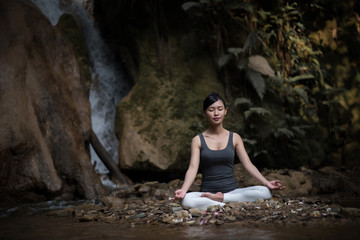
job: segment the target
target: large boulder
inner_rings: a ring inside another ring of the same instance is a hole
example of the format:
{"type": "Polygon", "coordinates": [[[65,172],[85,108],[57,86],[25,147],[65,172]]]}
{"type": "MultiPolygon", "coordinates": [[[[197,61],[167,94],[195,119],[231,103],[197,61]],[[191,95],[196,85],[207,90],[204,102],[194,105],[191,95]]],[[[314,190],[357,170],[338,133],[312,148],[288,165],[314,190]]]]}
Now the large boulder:
{"type": "Polygon", "coordinates": [[[13,1],[0,0],[0,125],[0,200],[17,200],[38,201],[57,197],[62,199],[85,198],[93,198],[104,193],[104,189],[91,164],[88,147],[88,141],[90,129],[90,108],[87,85],[77,62],[70,42],[57,27],[53,27],[45,17],[28,1],[17,0],[13,1]]]}
{"type": "Polygon", "coordinates": [[[195,47],[202,45],[197,42],[194,34],[185,34],[179,39],[169,37],[169,42],[160,47],[156,45],[155,36],[148,34],[143,34],[144,38],[138,40],[138,45],[140,60],[135,84],[129,95],[120,102],[117,109],[116,130],[120,142],[119,151],[119,158],[120,168],[125,170],[170,171],[184,170],[188,165],[188,161],[190,157],[190,146],[192,137],[201,131],[205,130],[206,125],[202,111],[202,100],[212,91],[223,93],[224,89],[217,76],[213,63],[209,55],[202,49],[195,47]],[[165,57],[161,63],[160,57],[165,57]],[[159,52],[166,53],[159,56],[159,52]]]}

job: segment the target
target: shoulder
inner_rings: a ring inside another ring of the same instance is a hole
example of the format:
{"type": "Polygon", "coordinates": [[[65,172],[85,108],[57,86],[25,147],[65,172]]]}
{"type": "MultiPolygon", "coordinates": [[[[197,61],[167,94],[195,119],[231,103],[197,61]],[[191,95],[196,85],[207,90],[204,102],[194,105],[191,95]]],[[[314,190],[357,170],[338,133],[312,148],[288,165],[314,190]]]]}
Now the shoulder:
{"type": "Polygon", "coordinates": [[[239,144],[242,144],[243,143],[242,139],[239,134],[234,132],[233,135],[233,142],[235,146],[239,144]]]}
{"type": "Polygon", "coordinates": [[[201,147],[201,142],[200,137],[201,136],[197,135],[196,136],[192,138],[191,146],[192,144],[192,146],[196,146],[201,147]]]}

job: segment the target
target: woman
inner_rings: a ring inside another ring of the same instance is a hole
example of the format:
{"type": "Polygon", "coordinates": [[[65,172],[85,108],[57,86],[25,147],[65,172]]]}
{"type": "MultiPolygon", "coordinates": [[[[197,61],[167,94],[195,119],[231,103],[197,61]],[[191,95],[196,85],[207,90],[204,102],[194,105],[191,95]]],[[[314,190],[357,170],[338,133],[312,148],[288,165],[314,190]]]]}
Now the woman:
{"type": "Polygon", "coordinates": [[[227,202],[250,201],[255,201],[260,198],[269,199],[272,197],[270,190],[277,189],[284,189],[279,180],[270,181],[266,180],[258,170],[251,162],[246,152],[242,139],[237,133],[233,133],[227,130],[223,126],[223,120],[227,113],[225,102],[217,93],[212,93],[206,97],[203,103],[203,111],[209,123],[209,128],[204,132],[194,137],[191,144],[191,157],[189,166],[185,176],[184,182],[181,188],[175,191],[175,197],[182,200],[183,207],[188,208],[198,208],[204,211],[208,206],[215,205],[223,206],[227,202]],[[233,172],[233,168],[235,153],[246,170],[263,185],[244,188],[239,188],[233,172]],[[200,166],[202,173],[202,183],[200,192],[187,192],[195,179],[200,166]]]}

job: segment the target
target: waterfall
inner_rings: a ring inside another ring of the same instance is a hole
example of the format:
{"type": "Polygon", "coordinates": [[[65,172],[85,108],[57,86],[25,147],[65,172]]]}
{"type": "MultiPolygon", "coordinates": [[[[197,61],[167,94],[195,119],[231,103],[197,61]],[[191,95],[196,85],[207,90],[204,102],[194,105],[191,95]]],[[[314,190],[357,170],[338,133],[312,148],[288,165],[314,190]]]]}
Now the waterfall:
{"type": "MultiPolygon", "coordinates": [[[[118,160],[118,140],[115,135],[114,131],[116,107],[117,103],[126,95],[130,88],[126,82],[122,73],[118,66],[113,62],[110,52],[100,35],[99,31],[95,28],[93,19],[79,2],[79,0],[30,0],[38,7],[49,20],[52,25],[56,25],[62,14],[67,13],[71,14],[80,22],[82,31],[84,35],[92,64],[92,82],[90,92],[91,116],[92,128],[105,148],[116,163],[118,160]]],[[[95,170],[99,173],[107,174],[108,171],[91,146],[91,161],[95,166],[95,170]]],[[[103,180],[103,183],[108,183],[108,180],[103,180]]]]}

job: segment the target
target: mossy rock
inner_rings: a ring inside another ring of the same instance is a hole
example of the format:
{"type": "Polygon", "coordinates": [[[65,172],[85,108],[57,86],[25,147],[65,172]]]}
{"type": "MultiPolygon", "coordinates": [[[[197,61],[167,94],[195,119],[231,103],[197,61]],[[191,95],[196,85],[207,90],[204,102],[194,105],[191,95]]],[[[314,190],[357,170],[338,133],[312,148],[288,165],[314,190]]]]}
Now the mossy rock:
{"type": "Polygon", "coordinates": [[[119,161],[121,169],[140,170],[183,170],[187,168],[190,157],[190,148],[191,140],[195,135],[204,130],[205,124],[202,109],[202,101],[211,91],[224,92],[223,86],[217,78],[217,74],[211,60],[210,56],[200,49],[195,48],[200,45],[195,43],[194,36],[190,34],[182,37],[179,42],[173,37],[169,38],[170,44],[164,47],[170,54],[164,54],[165,64],[159,63],[159,57],[156,43],[152,40],[151,35],[137,41],[140,51],[140,65],[136,83],[130,93],[117,105],[116,132],[120,141],[119,152],[119,161]]]}
{"type": "Polygon", "coordinates": [[[89,93],[92,78],[91,73],[89,68],[90,62],[86,42],[82,32],[77,23],[72,15],[68,14],[63,14],[60,18],[58,22],[57,26],[66,37],[71,43],[76,59],[79,65],[79,69],[82,81],[86,87],[89,93]]]}

